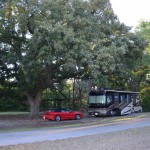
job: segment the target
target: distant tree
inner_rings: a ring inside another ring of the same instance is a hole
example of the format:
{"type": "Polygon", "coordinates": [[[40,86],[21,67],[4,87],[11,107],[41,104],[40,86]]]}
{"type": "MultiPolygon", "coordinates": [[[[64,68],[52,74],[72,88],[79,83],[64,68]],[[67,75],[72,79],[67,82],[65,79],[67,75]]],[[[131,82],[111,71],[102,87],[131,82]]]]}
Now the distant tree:
{"type": "MultiPolygon", "coordinates": [[[[148,44],[144,52],[143,61],[145,67],[146,65],[147,75],[149,75],[150,73],[150,62],[149,64],[150,60],[150,21],[144,20],[143,21],[142,20],[138,26],[137,25],[136,32],[140,35],[141,35],[147,40],[148,44]]],[[[149,79],[147,80],[144,81],[146,82],[143,82],[147,85],[150,85],[149,79]]],[[[145,79],[148,79],[146,77],[145,77],[145,79]]]]}
{"type": "Polygon", "coordinates": [[[124,41],[125,44],[126,42],[126,52],[122,57],[121,61],[118,63],[118,67],[116,64],[116,68],[113,73],[115,73],[114,80],[118,85],[117,86],[127,90],[138,91],[140,90],[140,84],[145,78],[146,70],[144,70],[148,67],[144,66],[143,60],[145,48],[146,48],[147,44],[146,40],[142,37],[135,33],[130,33],[123,39],[124,41]]]}
{"type": "Polygon", "coordinates": [[[143,21],[142,20],[138,26],[137,25],[136,31],[138,34],[143,36],[148,41],[148,45],[144,52],[143,61],[143,68],[145,67],[144,71],[147,72],[144,75],[144,79],[141,85],[142,99],[143,110],[146,111],[150,111],[150,91],[149,93],[150,89],[150,21],[144,20],[143,21]]]}
{"type": "Polygon", "coordinates": [[[140,33],[142,35],[148,40],[150,41],[150,21],[146,20],[142,20],[136,28],[136,32],[140,33]]]}

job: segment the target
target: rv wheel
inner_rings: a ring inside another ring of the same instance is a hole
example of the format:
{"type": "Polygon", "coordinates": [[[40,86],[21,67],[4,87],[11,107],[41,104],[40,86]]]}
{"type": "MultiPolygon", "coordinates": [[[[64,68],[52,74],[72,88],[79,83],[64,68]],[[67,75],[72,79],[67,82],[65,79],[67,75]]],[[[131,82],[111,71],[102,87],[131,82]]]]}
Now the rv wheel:
{"type": "Polygon", "coordinates": [[[114,111],[112,109],[110,112],[110,116],[113,117],[114,115],[114,111]]]}

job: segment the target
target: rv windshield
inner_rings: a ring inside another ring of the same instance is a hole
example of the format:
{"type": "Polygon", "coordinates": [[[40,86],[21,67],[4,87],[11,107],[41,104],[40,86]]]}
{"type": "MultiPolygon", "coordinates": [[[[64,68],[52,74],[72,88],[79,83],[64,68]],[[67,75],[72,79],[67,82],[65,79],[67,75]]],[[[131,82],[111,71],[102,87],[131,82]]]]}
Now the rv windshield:
{"type": "Polygon", "coordinates": [[[106,96],[104,95],[98,95],[96,96],[89,96],[89,103],[92,104],[106,104],[106,96]]]}

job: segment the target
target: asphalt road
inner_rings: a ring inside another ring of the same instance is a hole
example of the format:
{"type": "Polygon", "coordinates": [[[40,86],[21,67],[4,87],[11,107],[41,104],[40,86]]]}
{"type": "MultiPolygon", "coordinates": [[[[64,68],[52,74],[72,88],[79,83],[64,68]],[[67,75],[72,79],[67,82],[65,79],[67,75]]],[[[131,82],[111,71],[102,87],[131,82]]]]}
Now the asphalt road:
{"type": "Polygon", "coordinates": [[[12,145],[28,143],[40,141],[51,141],[61,139],[66,139],[71,138],[84,136],[89,135],[93,135],[97,134],[104,133],[112,132],[122,130],[134,128],[138,128],[143,127],[150,126],[150,116],[147,116],[143,117],[138,117],[132,118],[118,119],[111,121],[113,122],[106,123],[102,123],[88,124],[80,125],[72,127],[71,126],[65,127],[47,128],[38,130],[26,131],[18,132],[0,133],[0,146],[12,145]]]}

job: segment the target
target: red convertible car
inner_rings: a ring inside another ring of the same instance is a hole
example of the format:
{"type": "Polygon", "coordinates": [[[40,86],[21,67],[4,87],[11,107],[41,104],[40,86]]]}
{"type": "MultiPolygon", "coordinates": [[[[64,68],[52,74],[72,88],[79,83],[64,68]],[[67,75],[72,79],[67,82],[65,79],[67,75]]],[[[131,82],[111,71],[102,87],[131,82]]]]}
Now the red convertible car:
{"type": "Polygon", "coordinates": [[[83,113],[75,111],[71,111],[68,109],[53,109],[49,111],[44,113],[42,116],[43,119],[52,120],[58,121],[65,120],[75,119],[78,120],[82,118],[83,118],[83,113]]]}

